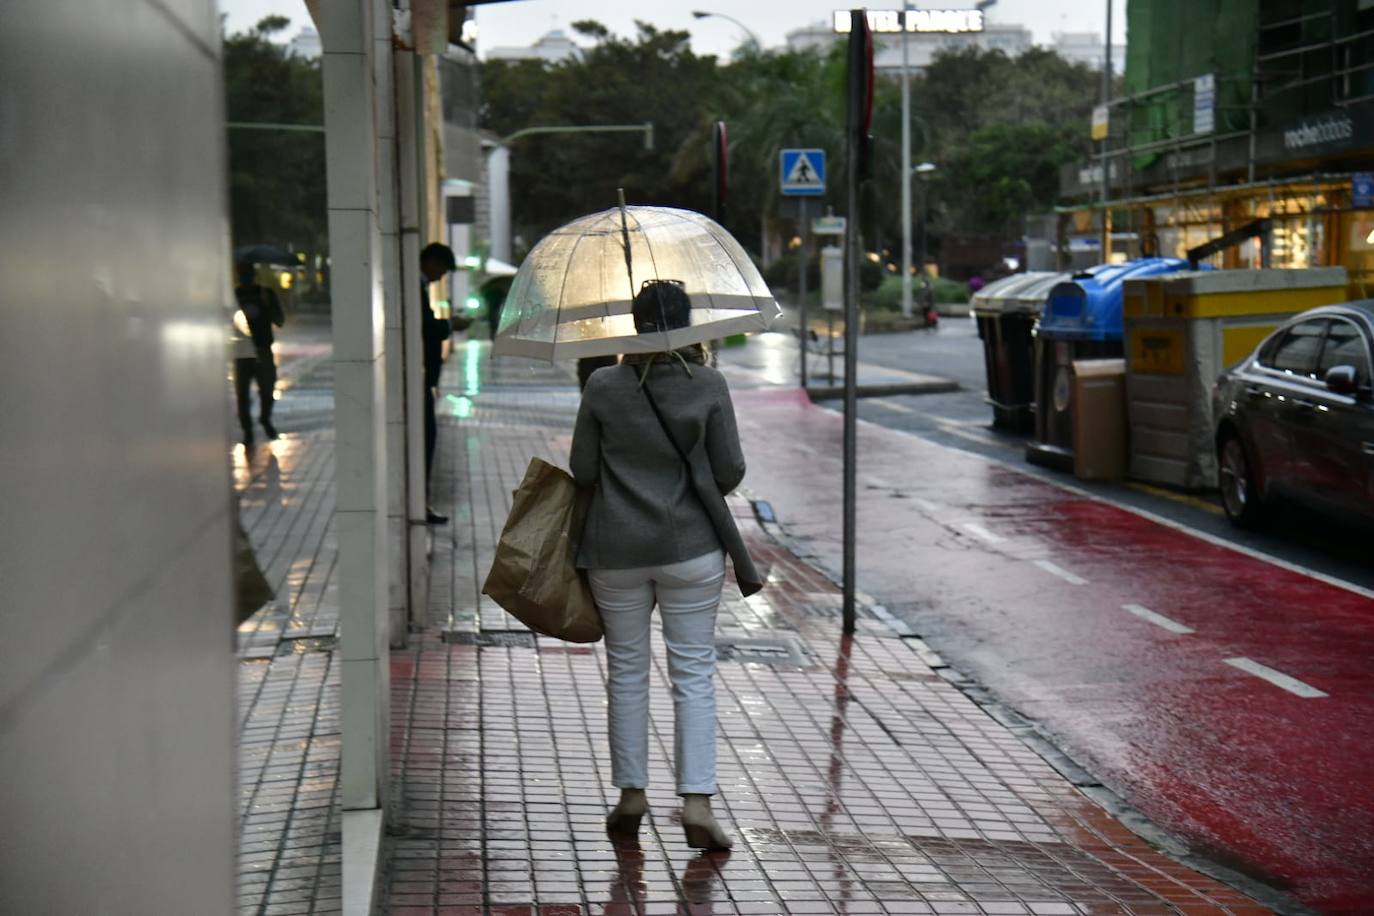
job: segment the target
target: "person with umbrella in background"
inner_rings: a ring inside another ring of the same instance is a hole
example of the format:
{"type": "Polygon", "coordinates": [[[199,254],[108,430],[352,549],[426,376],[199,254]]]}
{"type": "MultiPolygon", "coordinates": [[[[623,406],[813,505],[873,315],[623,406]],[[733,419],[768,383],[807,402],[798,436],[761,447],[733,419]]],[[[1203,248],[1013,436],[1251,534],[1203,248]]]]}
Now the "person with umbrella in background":
{"type": "Polygon", "coordinates": [[[275,339],[273,327],[284,325],[284,312],[275,292],[269,287],[256,283],[255,263],[242,259],[237,265],[238,283],[234,289],[238,310],[234,323],[247,326],[235,328],[251,342],[252,357],[245,352],[235,352],[234,377],[237,411],[245,447],[251,447],[254,441],[251,405],[251,387],[255,379],[259,393],[259,420],[268,439],[275,440],[279,436],[271,420],[277,377],[273,348],[275,339]]]}

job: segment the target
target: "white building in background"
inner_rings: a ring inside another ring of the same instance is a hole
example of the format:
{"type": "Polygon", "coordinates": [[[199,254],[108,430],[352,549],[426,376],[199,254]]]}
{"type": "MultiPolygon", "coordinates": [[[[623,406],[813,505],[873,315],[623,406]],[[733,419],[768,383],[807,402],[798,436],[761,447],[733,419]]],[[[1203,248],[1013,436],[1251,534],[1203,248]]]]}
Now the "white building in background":
{"type": "Polygon", "coordinates": [[[484,54],[486,60],[542,60],[549,63],[557,63],[580,57],[583,49],[572,41],[562,30],[554,29],[544,35],[531,46],[523,47],[493,47],[484,54]]]}
{"type": "MultiPolygon", "coordinates": [[[[940,50],[971,47],[987,50],[1000,50],[1009,56],[1015,56],[1033,47],[1033,36],[1029,29],[1021,25],[985,21],[981,31],[952,32],[906,32],[908,43],[908,63],[911,70],[920,71],[929,65],[940,50]]],[[[835,41],[845,37],[835,32],[831,22],[819,22],[794,30],[786,34],[786,45],[789,50],[828,50],[835,41]]],[[[874,66],[877,71],[896,72],[902,68],[902,33],[879,33],[874,34],[875,52],[874,66]]]]}
{"type": "MultiPolygon", "coordinates": [[[[1016,56],[1036,46],[1031,31],[1023,25],[989,21],[983,16],[981,29],[957,32],[925,31],[907,33],[909,67],[914,71],[924,70],[941,50],[972,47],[984,50],[999,50],[1010,56],[1016,56]]],[[[1104,48],[1101,34],[1092,32],[1055,32],[1048,47],[1069,61],[1081,63],[1100,70],[1103,62],[1104,48]]],[[[816,50],[824,52],[844,36],[835,31],[833,23],[828,21],[811,24],[786,33],[786,45],[789,50],[816,50]]],[[[900,71],[902,64],[902,33],[877,31],[875,35],[875,69],[888,72],[900,71]]],[[[1112,66],[1114,74],[1124,71],[1125,45],[1112,45],[1112,66]]]]}
{"type": "Polygon", "coordinates": [[[319,59],[322,52],[321,40],[317,30],[310,26],[303,26],[297,34],[290,42],[288,48],[288,53],[292,56],[310,59],[319,59]]]}
{"type": "MultiPolygon", "coordinates": [[[[1066,59],[1074,62],[1086,64],[1094,69],[1101,70],[1105,51],[1102,34],[1093,32],[1054,32],[1050,48],[1066,59]]],[[[1112,49],[1112,70],[1114,74],[1121,74],[1124,70],[1126,47],[1122,44],[1113,44],[1112,49]]]]}

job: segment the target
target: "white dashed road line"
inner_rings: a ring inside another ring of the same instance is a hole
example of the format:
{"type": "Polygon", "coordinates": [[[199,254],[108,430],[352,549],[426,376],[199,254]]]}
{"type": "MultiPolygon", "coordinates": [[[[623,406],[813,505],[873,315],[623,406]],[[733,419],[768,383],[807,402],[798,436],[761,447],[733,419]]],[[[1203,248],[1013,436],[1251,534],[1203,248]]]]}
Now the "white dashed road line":
{"type": "Polygon", "coordinates": [[[885,399],[878,398],[869,400],[869,402],[899,413],[909,414],[914,413],[913,409],[904,405],[892,402],[885,399]]]}
{"type": "Polygon", "coordinates": [[[1071,584],[1078,585],[1082,585],[1087,584],[1087,580],[1047,560],[1035,560],[1035,565],[1047,572],[1058,577],[1071,584]]]}
{"type": "Polygon", "coordinates": [[[1193,634],[1194,630],[1180,623],[1137,604],[1124,604],[1123,609],[1147,621],[1176,634],[1186,635],[1193,634]]]}
{"type": "Polygon", "coordinates": [[[1307,698],[1328,697],[1326,693],[1305,683],[1245,657],[1225,659],[1226,663],[1269,682],[1300,697],[1307,698]]]}
{"type": "Polygon", "coordinates": [[[964,523],[961,527],[973,535],[989,544],[1000,544],[1006,539],[996,534],[995,534],[982,525],[975,523],[964,523]]]}

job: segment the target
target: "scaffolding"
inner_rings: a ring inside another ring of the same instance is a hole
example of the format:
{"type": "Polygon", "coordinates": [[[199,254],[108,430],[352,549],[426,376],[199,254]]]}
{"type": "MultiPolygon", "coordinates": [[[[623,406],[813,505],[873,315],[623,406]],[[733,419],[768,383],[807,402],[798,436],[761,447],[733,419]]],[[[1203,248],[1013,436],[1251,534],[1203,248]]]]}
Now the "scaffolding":
{"type": "MultiPolygon", "coordinates": [[[[1124,239],[1124,247],[1102,252],[1102,260],[1151,255],[1182,256],[1187,249],[1257,219],[1272,219],[1270,262],[1273,267],[1346,266],[1353,296],[1364,298],[1374,292],[1374,207],[1354,192],[1354,183],[1374,146],[1374,9],[1358,9],[1358,0],[1170,0],[1132,1],[1129,10],[1126,92],[1109,104],[1109,131],[1086,167],[1070,167],[1061,176],[1061,191],[1079,202],[1057,208],[1060,264],[1065,267],[1070,235],[1094,232],[1110,245],[1124,239]]],[[[1219,267],[1259,266],[1267,254],[1257,239],[1216,256],[1219,267]]]]}

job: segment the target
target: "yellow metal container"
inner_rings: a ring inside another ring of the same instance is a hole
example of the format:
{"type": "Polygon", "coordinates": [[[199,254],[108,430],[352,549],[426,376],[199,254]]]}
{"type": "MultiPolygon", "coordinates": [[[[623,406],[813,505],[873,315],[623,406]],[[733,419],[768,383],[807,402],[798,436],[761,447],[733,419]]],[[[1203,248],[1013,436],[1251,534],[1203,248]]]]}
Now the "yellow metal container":
{"type": "Polygon", "coordinates": [[[1302,270],[1240,270],[1183,272],[1125,281],[1123,297],[1127,397],[1131,447],[1130,477],[1187,488],[1212,488],[1217,484],[1210,399],[1212,385],[1221,371],[1244,358],[1279,324],[1292,315],[1316,306],[1347,301],[1347,279],[1344,267],[1327,267],[1302,270]]]}

